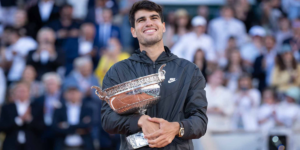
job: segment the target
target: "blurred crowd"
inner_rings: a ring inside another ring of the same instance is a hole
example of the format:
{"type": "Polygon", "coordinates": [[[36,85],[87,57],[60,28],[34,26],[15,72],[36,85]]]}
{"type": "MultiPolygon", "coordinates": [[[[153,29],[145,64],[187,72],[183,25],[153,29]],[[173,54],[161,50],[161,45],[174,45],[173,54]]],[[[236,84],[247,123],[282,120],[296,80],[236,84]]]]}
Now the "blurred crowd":
{"type": "MultiPolygon", "coordinates": [[[[105,74],[111,66],[117,62],[128,58],[133,51],[138,48],[138,41],[131,36],[128,13],[133,3],[140,0],[0,0],[1,4],[0,17],[0,116],[0,132],[5,134],[0,136],[0,140],[4,140],[2,150],[41,149],[49,150],[74,149],[95,149],[112,150],[117,149],[120,142],[119,136],[108,134],[101,128],[101,101],[90,87],[94,85],[101,86],[105,74]]],[[[209,120],[207,132],[207,137],[212,132],[249,131],[260,131],[266,136],[274,129],[283,129],[283,134],[290,135],[290,131],[300,131],[300,0],[257,0],[253,6],[246,0],[227,0],[226,5],[220,6],[217,12],[211,10],[209,6],[199,5],[193,16],[184,8],[165,12],[166,31],[163,38],[164,44],[170,48],[173,53],[182,58],[189,60],[199,67],[207,81],[206,92],[208,103],[207,113],[209,120]]]]}

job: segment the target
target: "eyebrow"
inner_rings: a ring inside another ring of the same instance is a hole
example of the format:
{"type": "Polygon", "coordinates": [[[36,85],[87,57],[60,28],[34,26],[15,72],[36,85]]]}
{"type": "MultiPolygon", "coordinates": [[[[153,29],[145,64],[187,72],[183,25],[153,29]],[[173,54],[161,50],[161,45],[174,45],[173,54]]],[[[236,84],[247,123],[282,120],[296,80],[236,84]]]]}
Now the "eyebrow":
{"type": "MultiPolygon", "coordinates": [[[[160,16],[156,14],[154,14],[149,17],[159,17],[160,19],[160,16]]],[[[137,22],[139,19],[143,19],[147,17],[143,16],[136,19],[137,22]]]]}

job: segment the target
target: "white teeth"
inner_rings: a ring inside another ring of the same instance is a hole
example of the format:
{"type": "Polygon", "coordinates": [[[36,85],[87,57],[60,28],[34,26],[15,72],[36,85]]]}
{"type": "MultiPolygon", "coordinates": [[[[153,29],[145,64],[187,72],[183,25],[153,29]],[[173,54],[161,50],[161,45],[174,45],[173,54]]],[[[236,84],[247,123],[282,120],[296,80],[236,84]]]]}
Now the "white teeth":
{"type": "Polygon", "coordinates": [[[147,30],[145,31],[146,33],[150,32],[154,32],[156,30],[147,30]]]}

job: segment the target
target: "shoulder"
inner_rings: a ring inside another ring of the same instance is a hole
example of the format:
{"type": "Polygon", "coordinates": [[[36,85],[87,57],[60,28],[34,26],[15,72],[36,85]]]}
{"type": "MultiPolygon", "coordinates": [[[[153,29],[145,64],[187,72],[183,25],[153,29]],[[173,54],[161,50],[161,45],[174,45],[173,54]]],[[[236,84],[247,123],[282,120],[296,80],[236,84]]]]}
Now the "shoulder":
{"type": "Polygon", "coordinates": [[[116,73],[119,72],[123,72],[123,70],[127,70],[129,69],[129,65],[131,62],[130,63],[131,59],[130,61],[127,57],[127,59],[122,60],[116,63],[112,66],[111,67],[107,72],[105,76],[111,76],[109,77],[116,76],[117,76],[116,73]]]}
{"type": "Polygon", "coordinates": [[[199,71],[199,68],[193,63],[183,58],[178,58],[173,60],[174,62],[174,64],[175,62],[177,66],[188,71],[196,71],[198,69],[199,71]]]}
{"type": "Polygon", "coordinates": [[[203,39],[205,39],[207,41],[212,42],[213,41],[210,35],[204,34],[202,35],[203,39]]]}
{"type": "Polygon", "coordinates": [[[2,110],[3,112],[6,111],[11,111],[12,108],[15,107],[15,103],[9,103],[5,104],[2,106],[2,110]]]}
{"type": "Polygon", "coordinates": [[[239,20],[234,18],[233,21],[236,25],[243,26],[244,26],[243,22],[239,20]]]}

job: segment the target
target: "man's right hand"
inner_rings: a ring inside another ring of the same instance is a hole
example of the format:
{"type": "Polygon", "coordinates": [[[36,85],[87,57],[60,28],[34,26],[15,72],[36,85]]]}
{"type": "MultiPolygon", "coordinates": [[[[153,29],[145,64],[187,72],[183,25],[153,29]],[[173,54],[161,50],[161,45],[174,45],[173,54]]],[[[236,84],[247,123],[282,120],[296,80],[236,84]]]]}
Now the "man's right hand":
{"type": "Polygon", "coordinates": [[[142,115],[138,121],[138,126],[141,127],[144,134],[145,135],[147,135],[153,133],[158,130],[159,130],[159,124],[154,122],[151,122],[147,119],[150,118],[148,115],[143,115],[143,117],[142,115]]]}

